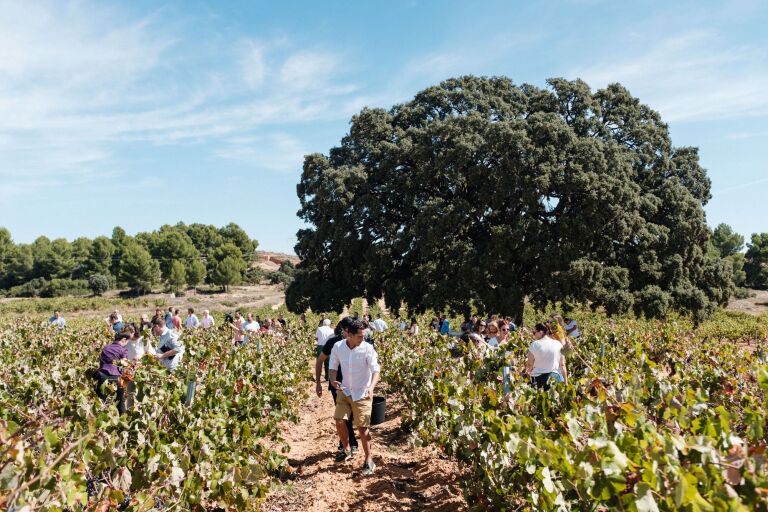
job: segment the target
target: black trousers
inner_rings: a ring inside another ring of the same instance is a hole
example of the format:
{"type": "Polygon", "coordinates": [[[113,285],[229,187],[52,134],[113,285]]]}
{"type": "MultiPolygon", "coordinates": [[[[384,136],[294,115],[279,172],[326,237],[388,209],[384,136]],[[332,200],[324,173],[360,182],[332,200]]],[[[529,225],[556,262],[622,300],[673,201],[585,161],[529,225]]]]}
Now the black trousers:
{"type": "MultiPolygon", "coordinates": [[[[350,447],[358,447],[358,443],[356,437],[352,414],[351,413],[346,421],[349,437],[350,447]]],[[[330,389],[333,399],[334,405],[336,405],[337,390],[333,388],[330,389]]]]}
{"type": "Polygon", "coordinates": [[[546,390],[550,390],[550,379],[555,380],[553,381],[558,382],[562,380],[558,372],[552,372],[550,373],[542,374],[531,378],[531,384],[536,387],[546,390]]]}
{"type": "MultiPolygon", "coordinates": [[[[97,382],[95,389],[97,394],[102,401],[106,400],[107,396],[102,389],[102,385],[107,381],[118,381],[119,376],[110,375],[100,370],[94,375],[97,382]]],[[[116,391],[116,395],[118,412],[122,415],[125,411],[125,389],[118,386],[116,391]]]]}

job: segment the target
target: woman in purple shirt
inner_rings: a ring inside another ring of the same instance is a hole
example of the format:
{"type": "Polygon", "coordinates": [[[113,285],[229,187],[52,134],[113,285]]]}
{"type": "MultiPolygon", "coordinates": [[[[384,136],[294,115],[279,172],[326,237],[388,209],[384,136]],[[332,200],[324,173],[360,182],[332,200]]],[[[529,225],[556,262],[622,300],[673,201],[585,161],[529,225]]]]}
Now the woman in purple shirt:
{"type": "MultiPolygon", "coordinates": [[[[102,350],[100,356],[100,365],[96,375],[97,382],[96,387],[96,393],[103,402],[107,398],[102,389],[102,385],[107,381],[117,381],[121,374],[121,370],[114,363],[122,359],[127,359],[128,355],[126,345],[130,338],[130,334],[126,333],[117,333],[113,342],[102,350]]],[[[124,389],[118,386],[116,394],[118,403],[117,402],[118,412],[122,415],[125,411],[124,389]]]]}

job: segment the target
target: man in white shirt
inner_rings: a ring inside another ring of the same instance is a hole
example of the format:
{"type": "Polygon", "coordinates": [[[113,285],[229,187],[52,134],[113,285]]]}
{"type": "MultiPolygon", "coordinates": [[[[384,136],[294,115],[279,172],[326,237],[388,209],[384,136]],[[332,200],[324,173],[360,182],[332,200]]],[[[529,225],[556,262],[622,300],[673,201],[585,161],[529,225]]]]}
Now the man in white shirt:
{"type": "Polygon", "coordinates": [[[155,355],[159,360],[161,364],[171,371],[175,370],[179,364],[184,353],[185,349],[183,344],[179,342],[179,334],[174,330],[168,329],[163,319],[158,318],[153,321],[152,333],[159,338],[159,346],[155,355]]]}
{"type": "MultiPolygon", "coordinates": [[[[258,333],[261,327],[259,323],[255,321],[252,313],[248,313],[246,322],[242,325],[242,330],[245,335],[244,339],[242,344],[245,345],[251,341],[251,337],[254,333],[258,333]]],[[[259,340],[258,350],[262,349],[261,348],[261,344],[259,340]]]]}
{"type": "Polygon", "coordinates": [[[326,341],[332,336],[334,335],[334,331],[330,326],[331,322],[328,318],[322,320],[321,324],[316,331],[316,343],[315,358],[321,353],[326,341]]]}
{"type": "Polygon", "coordinates": [[[215,322],[212,316],[210,315],[209,310],[204,310],[201,322],[204,329],[212,328],[215,324],[215,322]]]}
{"type": "Polygon", "coordinates": [[[382,332],[388,329],[388,324],[381,318],[381,314],[377,314],[377,319],[372,322],[371,325],[372,329],[377,332],[382,332]]]}
{"type": "Polygon", "coordinates": [[[200,323],[197,317],[194,313],[194,308],[188,308],[188,316],[185,321],[185,328],[191,329],[195,329],[199,327],[200,323]]]}
{"type": "Polygon", "coordinates": [[[579,338],[580,334],[577,324],[577,322],[573,319],[567,317],[564,319],[566,323],[565,327],[566,333],[570,338],[575,339],[579,338]]]}
{"type": "Polygon", "coordinates": [[[346,456],[343,460],[350,460],[352,456],[345,420],[352,414],[358,433],[358,438],[362,443],[365,456],[365,460],[362,470],[362,475],[371,475],[376,467],[372,459],[370,446],[371,438],[369,429],[374,389],[380,378],[380,370],[375,349],[368,343],[363,341],[364,329],[362,322],[355,320],[348,327],[346,340],[336,343],[331,352],[329,368],[331,385],[335,387],[338,393],[334,417],[338,434],[346,456]],[[341,383],[336,380],[339,368],[343,375],[341,383]]]}

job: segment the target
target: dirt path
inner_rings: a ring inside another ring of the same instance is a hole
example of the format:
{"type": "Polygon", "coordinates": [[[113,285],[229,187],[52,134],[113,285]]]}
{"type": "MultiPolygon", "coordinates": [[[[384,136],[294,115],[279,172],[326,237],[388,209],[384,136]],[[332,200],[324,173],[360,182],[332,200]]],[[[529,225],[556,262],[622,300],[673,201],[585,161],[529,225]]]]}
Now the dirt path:
{"type": "Polygon", "coordinates": [[[453,511],[466,510],[457,477],[458,471],[455,463],[448,460],[432,448],[412,448],[408,446],[406,434],[401,430],[399,415],[400,405],[390,397],[387,404],[387,421],[372,428],[374,460],[377,468],[373,476],[364,477],[360,473],[363,460],[362,448],[352,461],[344,463],[333,462],[338,442],[332,417],[333,409],[332,398],[326,389],[320,399],[315,395],[313,382],[308,382],[305,389],[309,397],[300,408],[300,424],[290,426],[286,438],[291,447],[289,462],[296,470],[296,479],[273,489],[262,509],[271,512],[304,511],[309,512],[332,511],[393,511],[416,510],[453,511]]]}

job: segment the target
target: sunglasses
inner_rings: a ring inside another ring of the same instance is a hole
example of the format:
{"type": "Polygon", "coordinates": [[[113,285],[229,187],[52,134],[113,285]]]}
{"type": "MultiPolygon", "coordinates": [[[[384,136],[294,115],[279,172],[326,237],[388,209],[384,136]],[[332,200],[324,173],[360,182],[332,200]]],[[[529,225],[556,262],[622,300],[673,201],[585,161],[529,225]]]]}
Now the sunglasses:
{"type": "Polygon", "coordinates": [[[502,328],[501,330],[504,332],[509,332],[509,329],[507,328],[502,328]]]}

